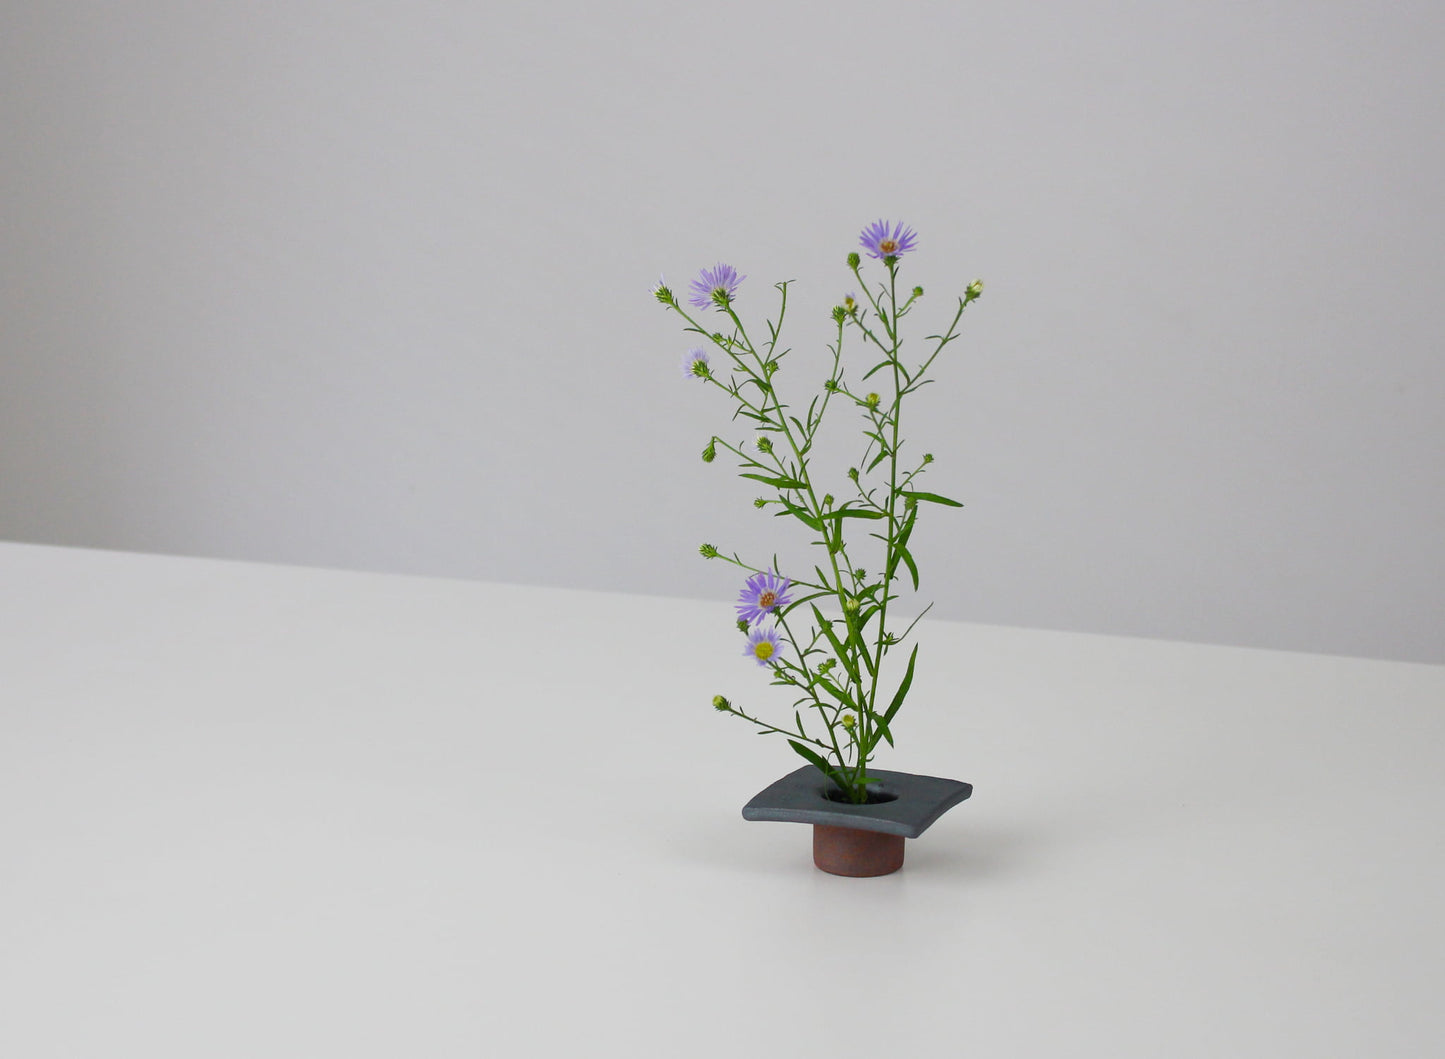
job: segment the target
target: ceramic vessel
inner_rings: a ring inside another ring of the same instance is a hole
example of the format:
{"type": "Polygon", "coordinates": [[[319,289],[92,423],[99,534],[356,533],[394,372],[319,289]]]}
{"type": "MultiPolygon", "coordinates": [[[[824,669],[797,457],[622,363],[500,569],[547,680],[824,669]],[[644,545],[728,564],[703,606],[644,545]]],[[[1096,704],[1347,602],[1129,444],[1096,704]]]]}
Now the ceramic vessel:
{"type": "Polygon", "coordinates": [[[857,805],[841,800],[835,784],[809,764],[784,777],[757,794],[741,811],[747,820],[810,823],[814,829],[814,864],[827,873],[855,877],[868,877],[889,874],[901,868],[904,857],[904,839],[918,837],[948,809],[970,797],[973,785],[955,780],[870,769],[869,774],[883,781],[870,786],[870,802],[857,805]]]}

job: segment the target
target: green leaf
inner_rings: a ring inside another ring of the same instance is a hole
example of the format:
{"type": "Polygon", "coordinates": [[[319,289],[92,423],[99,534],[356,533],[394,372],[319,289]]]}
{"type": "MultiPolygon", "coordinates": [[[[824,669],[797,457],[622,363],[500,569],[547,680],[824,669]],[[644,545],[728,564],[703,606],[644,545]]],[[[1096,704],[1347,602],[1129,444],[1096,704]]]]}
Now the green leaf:
{"type": "Polygon", "coordinates": [[[963,507],[963,503],[930,492],[914,491],[901,491],[900,495],[911,498],[954,507],[963,507]]]}
{"type": "Polygon", "coordinates": [[[882,719],[882,725],[887,726],[901,707],[909,689],[913,678],[918,647],[917,643],[913,648],[905,675],[890,704],[882,719]]]}
{"type": "Polygon", "coordinates": [[[862,376],[863,381],[867,379],[877,372],[889,366],[891,362],[886,360],[871,368],[865,375],[862,376]]]}
{"type": "Polygon", "coordinates": [[[804,484],[791,478],[767,476],[749,473],[740,473],[740,477],[755,480],[779,489],[785,489],[800,490],[805,488],[804,484]]]}
{"type": "Polygon", "coordinates": [[[839,660],[844,666],[853,681],[860,683],[856,662],[845,649],[843,644],[832,630],[832,622],[825,618],[817,606],[812,604],[812,609],[819,629],[824,633],[839,660]]]}
{"type": "Polygon", "coordinates": [[[788,739],[789,745],[802,757],[816,767],[835,782],[839,782],[837,773],[826,760],[814,751],[795,740],[788,739]]]}
{"type": "Polygon", "coordinates": [[[857,706],[853,699],[845,692],[825,677],[815,675],[815,682],[847,708],[856,710],[857,706]]]}
{"type": "Polygon", "coordinates": [[[817,518],[809,514],[802,508],[780,495],[779,499],[785,507],[786,511],[774,513],[776,518],[785,514],[791,515],[797,518],[810,528],[818,532],[823,532],[823,523],[817,518]]]}
{"type": "Polygon", "coordinates": [[[897,550],[899,556],[908,568],[911,576],[914,590],[918,590],[919,586],[919,576],[917,568],[911,555],[907,549],[900,544],[897,550]]]}
{"type": "Polygon", "coordinates": [[[885,517],[885,513],[865,509],[848,507],[825,513],[819,517],[823,520],[836,520],[846,518],[881,519],[885,517]]]}
{"type": "Polygon", "coordinates": [[[867,467],[866,471],[870,472],[875,468],[884,460],[888,458],[888,453],[886,449],[880,452],[867,467]]]}

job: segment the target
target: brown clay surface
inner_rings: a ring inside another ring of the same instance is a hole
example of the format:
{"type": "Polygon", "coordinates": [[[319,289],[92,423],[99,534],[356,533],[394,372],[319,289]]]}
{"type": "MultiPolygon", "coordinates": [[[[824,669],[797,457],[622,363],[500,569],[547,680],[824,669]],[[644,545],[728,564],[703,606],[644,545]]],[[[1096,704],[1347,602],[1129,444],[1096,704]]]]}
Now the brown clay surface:
{"type": "Polygon", "coordinates": [[[815,865],[820,869],[831,874],[853,877],[870,877],[890,874],[903,866],[905,837],[879,832],[814,824],[813,852],[815,865]]]}

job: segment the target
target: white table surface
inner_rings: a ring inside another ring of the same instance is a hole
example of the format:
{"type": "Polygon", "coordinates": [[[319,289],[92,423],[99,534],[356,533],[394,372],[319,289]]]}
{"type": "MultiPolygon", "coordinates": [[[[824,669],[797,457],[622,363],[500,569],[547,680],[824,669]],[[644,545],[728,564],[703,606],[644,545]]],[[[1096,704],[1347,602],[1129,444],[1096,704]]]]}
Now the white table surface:
{"type": "Polygon", "coordinates": [[[1445,1054],[1445,668],[940,622],[921,623],[919,675],[882,767],[966,779],[976,793],[909,845],[902,872],[871,881],[834,878],[811,867],[807,827],[742,821],[741,804],[798,763],[786,746],[710,709],[716,691],[758,710],[783,703],[741,653],[727,591],[716,604],[0,543],[0,1057],[118,1057],[787,1056],[1412,1057],[1445,1054]]]}

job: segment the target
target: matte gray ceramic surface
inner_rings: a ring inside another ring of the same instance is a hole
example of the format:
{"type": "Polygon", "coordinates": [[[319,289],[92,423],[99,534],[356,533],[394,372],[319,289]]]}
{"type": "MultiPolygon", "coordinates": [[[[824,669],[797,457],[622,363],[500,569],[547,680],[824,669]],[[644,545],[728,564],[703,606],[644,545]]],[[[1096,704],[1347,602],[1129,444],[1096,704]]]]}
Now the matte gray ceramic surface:
{"type": "Polygon", "coordinates": [[[746,820],[795,822],[875,831],[917,838],[948,809],[968,798],[972,792],[972,784],[943,778],[875,770],[868,772],[883,781],[871,786],[881,796],[893,795],[892,800],[856,805],[831,800],[827,793],[836,786],[813,766],[806,765],[759,792],[741,811],[746,820]]]}

